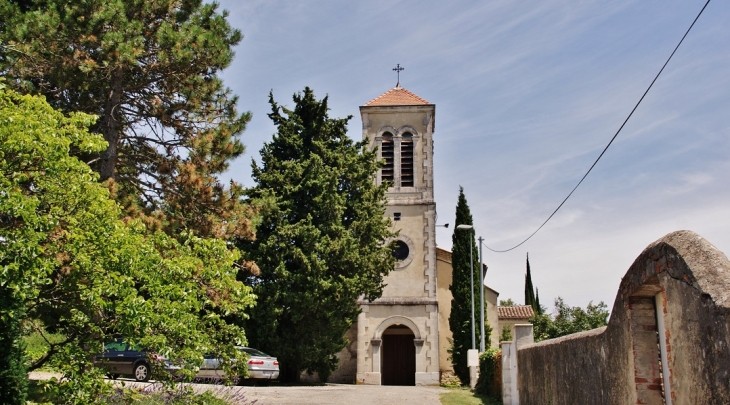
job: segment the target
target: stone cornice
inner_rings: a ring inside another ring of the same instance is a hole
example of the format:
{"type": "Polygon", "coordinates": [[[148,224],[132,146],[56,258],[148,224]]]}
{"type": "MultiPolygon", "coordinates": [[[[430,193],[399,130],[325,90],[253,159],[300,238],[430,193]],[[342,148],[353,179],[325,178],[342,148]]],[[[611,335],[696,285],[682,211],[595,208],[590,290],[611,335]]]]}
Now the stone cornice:
{"type": "Polygon", "coordinates": [[[362,300],[358,300],[358,305],[437,305],[439,301],[435,298],[423,297],[388,297],[384,298],[380,298],[374,301],[362,300]]]}

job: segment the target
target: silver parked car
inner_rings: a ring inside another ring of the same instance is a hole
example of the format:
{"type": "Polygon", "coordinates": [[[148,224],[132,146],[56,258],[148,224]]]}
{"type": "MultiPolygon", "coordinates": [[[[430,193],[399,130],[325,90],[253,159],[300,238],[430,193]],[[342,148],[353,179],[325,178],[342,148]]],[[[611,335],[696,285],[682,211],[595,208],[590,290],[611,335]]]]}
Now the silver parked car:
{"type": "MultiPolygon", "coordinates": [[[[248,378],[259,381],[269,381],[278,378],[279,374],[279,364],[277,358],[271,356],[256,349],[237,346],[236,348],[246,353],[250,357],[247,363],[247,367],[250,374],[248,378]]],[[[218,357],[206,355],[197,375],[196,378],[221,378],[225,376],[225,372],[221,369],[221,359],[218,357]]]]}

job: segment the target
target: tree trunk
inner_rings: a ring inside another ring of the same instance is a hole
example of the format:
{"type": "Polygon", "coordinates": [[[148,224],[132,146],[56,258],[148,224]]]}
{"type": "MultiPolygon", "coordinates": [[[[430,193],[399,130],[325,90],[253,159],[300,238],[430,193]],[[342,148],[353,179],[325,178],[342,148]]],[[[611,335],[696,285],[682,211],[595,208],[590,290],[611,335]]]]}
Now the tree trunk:
{"type": "Polygon", "coordinates": [[[280,364],[280,372],[279,381],[287,383],[298,383],[300,380],[300,374],[301,374],[299,369],[295,367],[288,367],[284,364],[280,364]]]}
{"type": "Polygon", "coordinates": [[[121,125],[118,118],[120,114],[116,111],[120,104],[123,88],[122,89],[123,71],[121,67],[117,67],[113,72],[112,77],[111,90],[104,108],[104,113],[101,124],[101,130],[105,140],[108,142],[108,146],[101,156],[99,170],[100,176],[102,181],[115,177],[115,169],[118,158],[118,154],[117,150],[121,129],[121,125]]]}

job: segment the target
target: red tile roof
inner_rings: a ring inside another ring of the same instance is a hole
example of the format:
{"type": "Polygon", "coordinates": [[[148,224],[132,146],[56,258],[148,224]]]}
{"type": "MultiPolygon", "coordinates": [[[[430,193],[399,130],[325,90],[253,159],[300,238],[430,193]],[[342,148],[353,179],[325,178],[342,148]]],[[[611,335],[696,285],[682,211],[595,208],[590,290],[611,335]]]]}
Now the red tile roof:
{"type": "Polygon", "coordinates": [[[534,314],[532,306],[528,305],[521,305],[517,306],[498,306],[498,319],[526,319],[531,318],[534,314]]]}
{"type": "Polygon", "coordinates": [[[412,105],[429,105],[430,103],[424,99],[403,88],[398,85],[394,88],[388,91],[368,102],[363,106],[389,106],[412,105]]]}

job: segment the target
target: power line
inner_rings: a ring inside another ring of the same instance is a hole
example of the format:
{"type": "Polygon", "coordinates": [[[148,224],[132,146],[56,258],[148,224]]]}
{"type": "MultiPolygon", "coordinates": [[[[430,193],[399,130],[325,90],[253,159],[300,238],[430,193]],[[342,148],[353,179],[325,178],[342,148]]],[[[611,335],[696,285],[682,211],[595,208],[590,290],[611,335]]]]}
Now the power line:
{"type": "Polygon", "coordinates": [[[530,239],[547,224],[550,220],[560,209],[582,183],[611,145],[636,110],[674,55],[697,21],[707,6],[711,2],[708,0],[707,1],[673,51],[635,106],[617,131],[603,150],[582,178],[555,210],[550,215],[536,230],[520,243],[508,249],[502,250],[496,250],[484,245],[488,249],[493,252],[502,253],[510,251],[520,246],[525,243],[530,239]]]}

